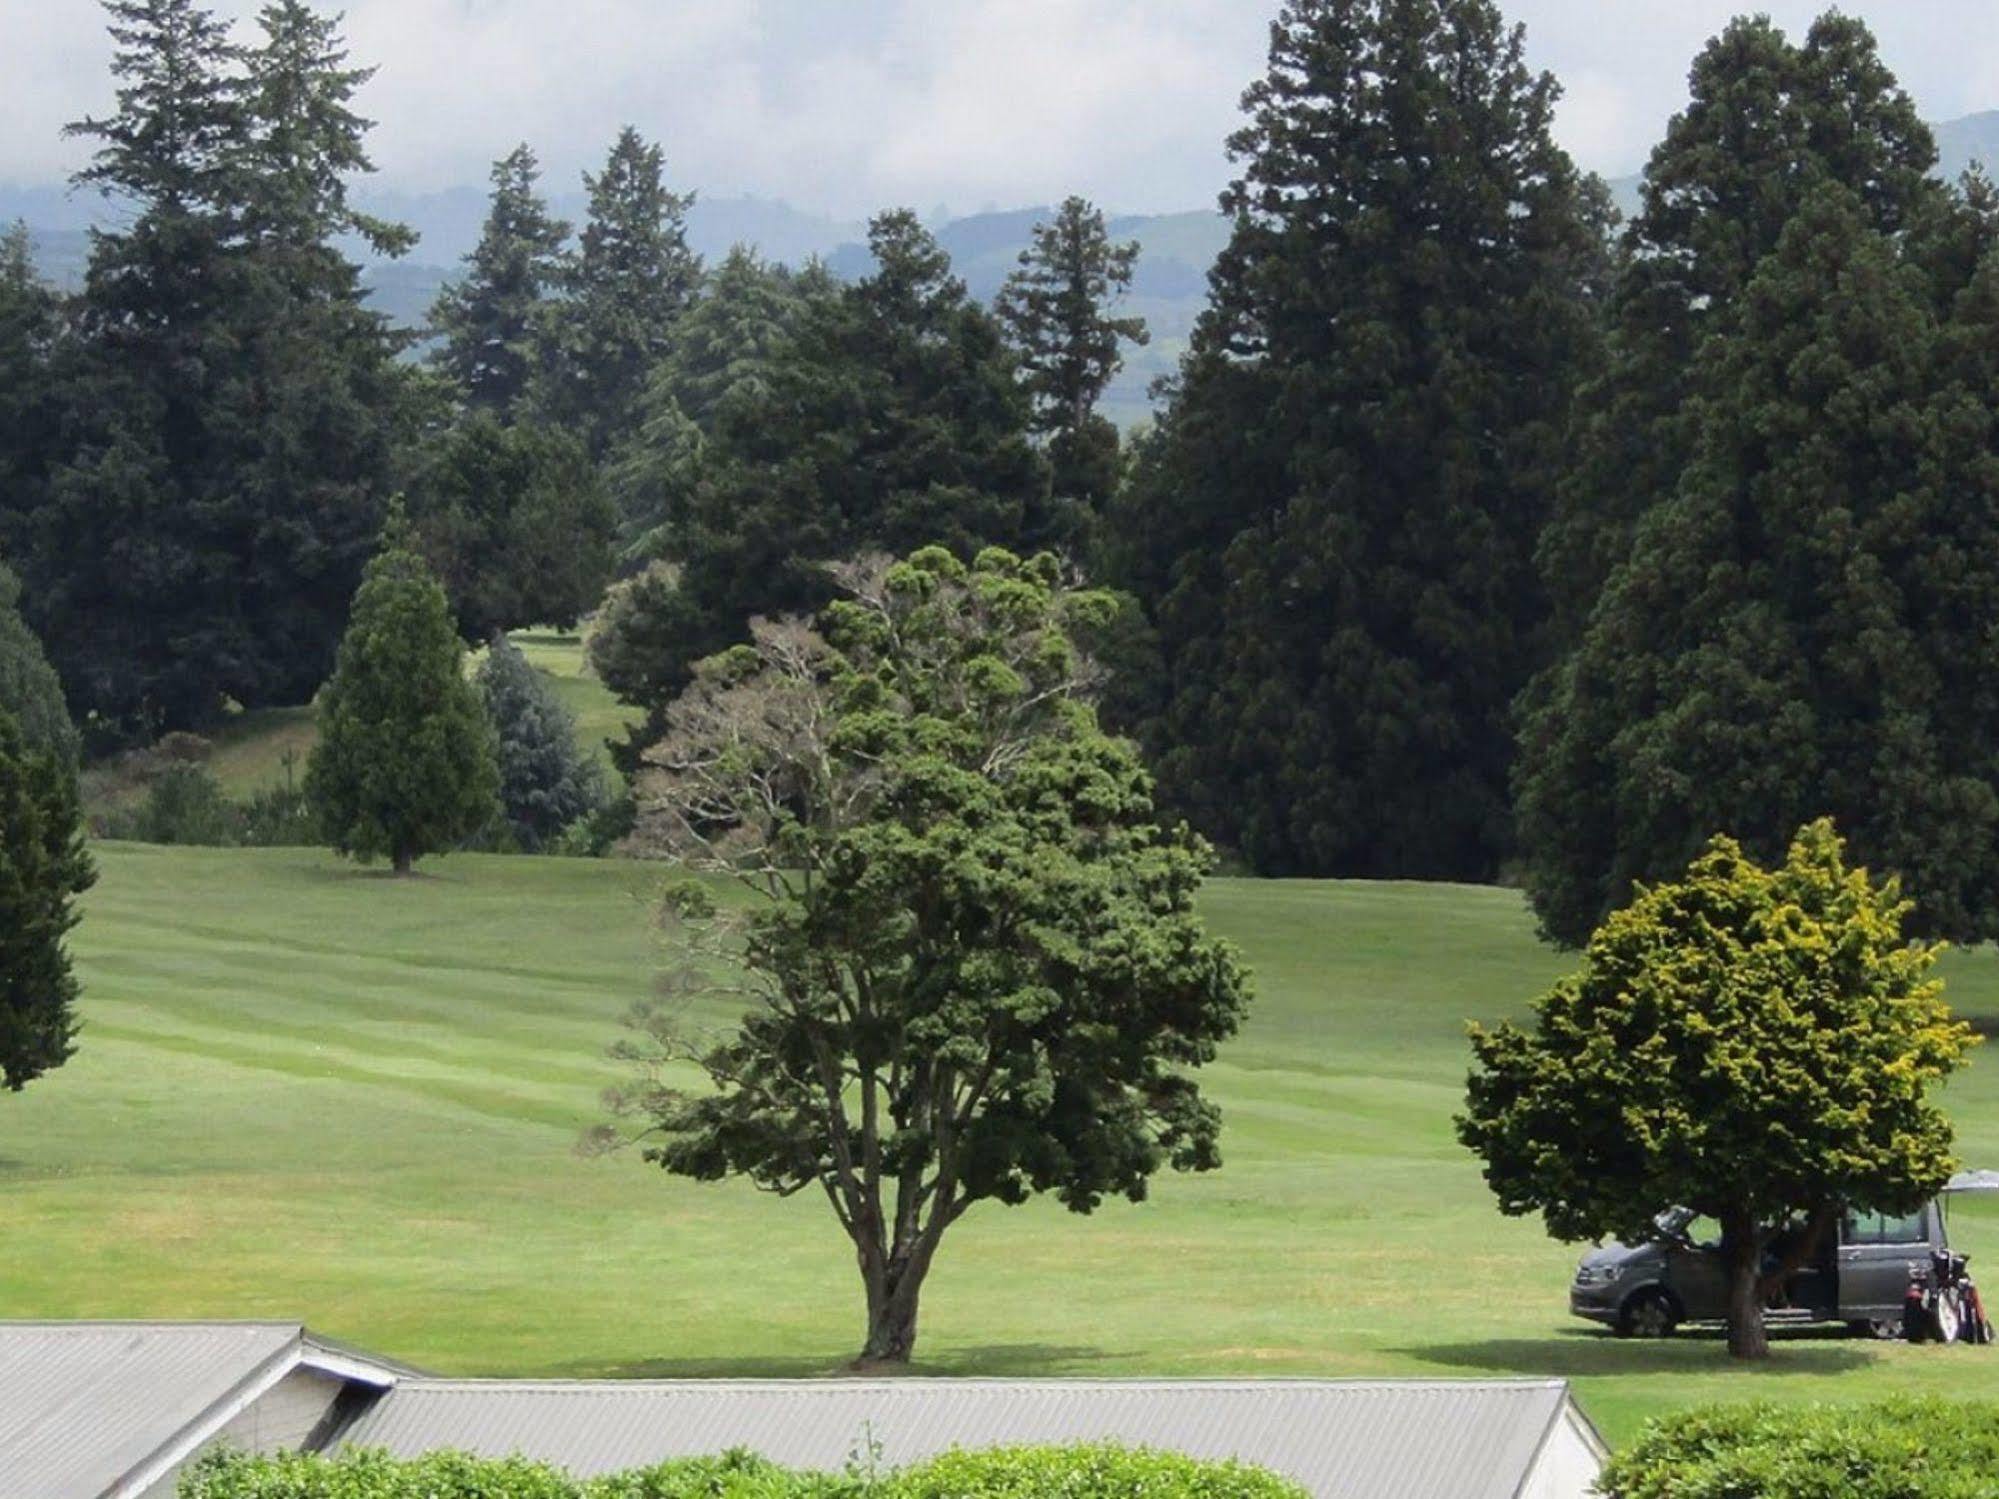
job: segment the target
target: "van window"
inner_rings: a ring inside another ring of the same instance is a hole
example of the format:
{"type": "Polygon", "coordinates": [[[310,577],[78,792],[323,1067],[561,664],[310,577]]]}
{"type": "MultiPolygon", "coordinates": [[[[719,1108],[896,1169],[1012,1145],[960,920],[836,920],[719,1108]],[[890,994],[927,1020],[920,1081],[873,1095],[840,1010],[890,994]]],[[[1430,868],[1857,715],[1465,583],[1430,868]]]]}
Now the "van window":
{"type": "Polygon", "coordinates": [[[1848,1211],[1843,1227],[1843,1241],[1850,1245],[1900,1245],[1925,1243],[1928,1237],[1924,1212],[1920,1210],[1909,1215],[1885,1215],[1878,1213],[1848,1211]]]}

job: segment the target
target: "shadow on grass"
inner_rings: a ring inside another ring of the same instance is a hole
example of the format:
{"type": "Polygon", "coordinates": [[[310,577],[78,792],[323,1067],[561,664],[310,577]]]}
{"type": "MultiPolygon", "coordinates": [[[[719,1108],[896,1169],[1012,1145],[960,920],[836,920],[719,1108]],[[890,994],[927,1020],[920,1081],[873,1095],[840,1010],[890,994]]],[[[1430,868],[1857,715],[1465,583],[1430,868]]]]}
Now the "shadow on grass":
{"type": "Polygon", "coordinates": [[[1078,1373],[1078,1367],[1120,1357],[1097,1348],[1043,1344],[1010,1344],[951,1349],[934,1359],[920,1359],[901,1371],[875,1366],[858,1371],[852,1367],[852,1353],[823,1358],[813,1357],[664,1358],[607,1363],[572,1364],[555,1369],[556,1377],[613,1379],[973,1377],[1053,1376],[1078,1373]]]}
{"type": "Polygon", "coordinates": [[[1543,1339],[1493,1339],[1475,1342],[1411,1345],[1391,1350],[1411,1359],[1450,1368],[1519,1375],[1568,1378],[1623,1375],[1704,1373],[1760,1369],[1783,1374],[1839,1374],[1869,1365],[1875,1356],[1868,1342],[1836,1328],[1771,1331],[1772,1358],[1758,1365],[1730,1360],[1720,1331],[1684,1331],[1664,1340],[1623,1339],[1610,1334],[1578,1330],[1543,1339]]]}

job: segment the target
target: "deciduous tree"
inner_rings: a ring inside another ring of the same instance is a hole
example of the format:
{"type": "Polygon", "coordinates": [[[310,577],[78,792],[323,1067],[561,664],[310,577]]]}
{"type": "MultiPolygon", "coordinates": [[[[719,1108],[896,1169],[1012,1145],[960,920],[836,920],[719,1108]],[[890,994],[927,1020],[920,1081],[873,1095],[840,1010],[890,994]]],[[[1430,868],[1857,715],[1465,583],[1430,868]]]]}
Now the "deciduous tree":
{"type": "Polygon", "coordinates": [[[1935,950],[1904,939],[1905,904],[1893,879],[1878,885],[1847,863],[1830,821],[1803,828],[1780,867],[1759,868],[1732,839],[1717,836],[1679,879],[1644,889],[1592,935],[1579,970],[1535,1003],[1533,1028],[1473,1028],[1476,1063],[1459,1137],[1484,1160],[1486,1178],[1507,1214],[1541,1213],[1554,1235],[1571,1241],[1615,1234],[1640,1243],[1664,1206],[1680,1204],[1720,1221],[1730,1280],[1729,1349],[1740,1358],[1767,1355],[1763,1303],[1843,1207],[1908,1213],[1938,1191],[1951,1173],[1951,1125],[1929,1090],[1956,1069],[1976,1038],[1951,1016],[1931,971],[1935,950]],[[1796,1218],[1812,1227],[1767,1275],[1765,1254],[1775,1232],[1796,1218]]]}
{"type": "Polygon", "coordinates": [[[774,1193],[822,1190],[856,1252],[868,1302],[863,1360],[901,1363],[914,1351],[920,1293],[946,1230],[977,1204],[1049,1193],[1083,1213],[1113,1193],[1140,1200],[1157,1169],[1217,1166],[1219,1116],[1188,1075],[1238,1026],[1248,981],[1232,949],[1206,935],[1193,907],[1208,851],[1188,833],[1160,828],[1147,775],[1127,744],[1102,733],[1085,698],[1088,667],[1070,643],[1070,627],[1111,607],[1103,596],[1064,589],[1055,560],[987,551],[970,568],[937,548],[842,570],[850,595],[826,609],[821,632],[798,621],[756,623],[752,643],[710,660],[672,708],[639,789],[642,839],[659,851],[748,886],[739,921],[719,917],[705,885],[683,886],[671,903],[693,954],[668,991],[738,993],[751,1004],[737,1032],[717,1044],[689,1043],[669,1001],[640,1008],[622,1051],[640,1075],[621,1103],[650,1139],[647,1158],[697,1180],[741,1174],[774,1193]],[[713,1090],[692,1094],[670,1085],[661,1068],[687,1058],[705,1070],[713,1090]]]}

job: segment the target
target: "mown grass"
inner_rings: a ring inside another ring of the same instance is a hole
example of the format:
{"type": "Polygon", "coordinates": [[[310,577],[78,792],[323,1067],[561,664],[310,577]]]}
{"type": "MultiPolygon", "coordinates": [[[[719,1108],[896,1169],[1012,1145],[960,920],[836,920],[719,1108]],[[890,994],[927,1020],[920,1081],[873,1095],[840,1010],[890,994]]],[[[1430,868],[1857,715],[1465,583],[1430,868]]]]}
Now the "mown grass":
{"type": "MultiPolygon", "coordinates": [[[[658,961],[645,900],[657,871],[626,862],[459,856],[399,882],[315,852],[164,849],[109,844],[75,944],[87,991],[81,1048],[71,1063],[0,1107],[0,1316],[284,1316],[438,1371],[504,1374],[798,1374],[836,1371],[858,1345],[860,1308],[853,1263],[822,1201],[670,1179],[633,1155],[584,1160],[573,1149],[616,1071],[602,1053],[658,961]]],[[[1254,963],[1261,993],[1253,1019],[1207,1078],[1227,1117],[1224,1170],[1159,1180],[1150,1201],[1076,1218],[1051,1205],[977,1210],[952,1232],[925,1300],[920,1356],[927,1371],[983,1374],[1564,1375],[1612,1438],[1628,1438],[1644,1415],[1709,1397],[1862,1399],[1902,1390],[1999,1395],[1994,1353],[1784,1336],[1769,1368],[1733,1369],[1712,1338],[1624,1344],[1566,1318],[1564,1288],[1577,1252],[1498,1212],[1450,1128],[1466,1062],[1464,1018],[1513,1014],[1559,969],[1512,892],[1439,886],[1218,881],[1205,908],[1254,963]]],[[[1948,1092],[1968,1160],[1999,1165],[1999,1055],[1983,1057],[1948,1092]]],[[[1977,951],[1946,960],[1950,990],[1966,1013],[1999,1016],[1999,961],[1977,951]]],[[[1999,1213],[1959,1209],[1955,1232],[1978,1266],[1999,1267],[1999,1213]]]]}

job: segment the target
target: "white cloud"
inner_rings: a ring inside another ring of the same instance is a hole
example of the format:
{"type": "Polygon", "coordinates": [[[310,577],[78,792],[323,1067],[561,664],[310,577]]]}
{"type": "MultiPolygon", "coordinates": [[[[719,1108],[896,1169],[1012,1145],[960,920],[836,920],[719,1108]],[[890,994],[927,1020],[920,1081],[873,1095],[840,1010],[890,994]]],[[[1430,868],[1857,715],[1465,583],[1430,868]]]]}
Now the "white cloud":
{"type": "MultiPolygon", "coordinates": [[[[1260,68],[1272,0],[346,0],[354,57],[383,65],[361,103],[381,124],[372,144],[386,184],[415,191],[483,180],[487,163],[522,138],[534,143],[557,182],[594,163],[617,126],[629,121],[665,143],[676,181],[715,193],[753,192],[851,216],[890,202],[961,208],[1046,201],[1073,189],[1123,209],[1206,205],[1228,176],[1222,146],[1242,87],[1260,68]]],[[[1515,0],[1508,11],[1528,25],[1530,58],[1566,80],[1559,132],[1583,165],[1613,173],[1635,169],[1682,96],[1692,52],[1737,9],[1767,9],[1785,27],[1800,31],[1820,5],[1816,0],[1515,0]]],[[[64,120],[109,107],[108,44],[91,0],[0,0],[8,86],[0,91],[0,181],[45,182],[75,167],[85,148],[57,136],[64,120]]],[[[1888,59],[1933,119],[1999,106],[1999,37],[1990,0],[1848,0],[1877,27],[1888,59]]],[[[224,14],[248,16],[255,0],[217,0],[224,14]]]]}

